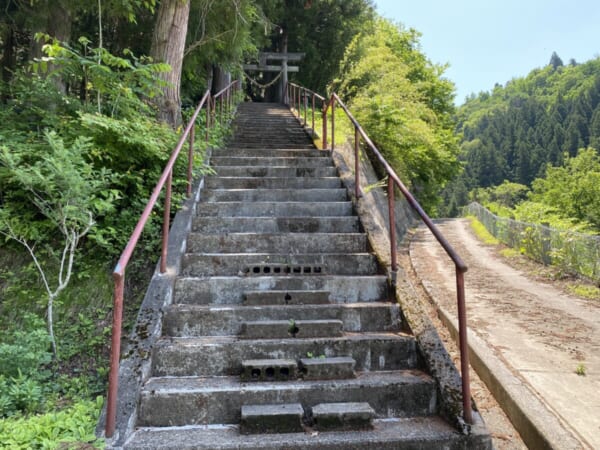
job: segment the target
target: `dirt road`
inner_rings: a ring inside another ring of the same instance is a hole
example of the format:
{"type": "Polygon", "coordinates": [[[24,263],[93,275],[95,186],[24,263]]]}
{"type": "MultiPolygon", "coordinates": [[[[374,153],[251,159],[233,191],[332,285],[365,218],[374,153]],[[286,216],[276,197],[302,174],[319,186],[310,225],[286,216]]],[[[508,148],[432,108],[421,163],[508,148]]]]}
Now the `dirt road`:
{"type": "MultiPolygon", "coordinates": [[[[496,254],[492,248],[483,244],[474,236],[466,219],[453,219],[438,222],[442,231],[470,267],[466,275],[466,293],[469,328],[481,337],[515,375],[525,381],[547,406],[586,447],[600,449],[600,304],[594,301],[577,298],[516,269],[496,254]],[[586,375],[576,374],[578,367],[586,375]]],[[[436,291],[432,294],[444,309],[456,313],[454,267],[428,230],[419,229],[410,246],[412,264],[418,276],[436,291]]]]}

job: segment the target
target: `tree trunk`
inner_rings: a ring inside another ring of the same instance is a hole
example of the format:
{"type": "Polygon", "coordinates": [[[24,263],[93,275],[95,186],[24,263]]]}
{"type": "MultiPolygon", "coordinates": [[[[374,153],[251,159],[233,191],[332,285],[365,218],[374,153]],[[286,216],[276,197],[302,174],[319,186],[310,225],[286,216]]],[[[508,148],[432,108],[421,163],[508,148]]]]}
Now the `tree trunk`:
{"type": "MultiPolygon", "coordinates": [[[[8,25],[5,30],[5,33],[2,39],[4,46],[4,48],[0,66],[1,68],[1,75],[3,83],[6,85],[10,82],[13,73],[16,67],[15,35],[15,31],[12,25],[8,25]]],[[[1,95],[1,99],[2,103],[5,103],[7,99],[7,91],[2,90],[1,95]]]]}
{"type": "Polygon", "coordinates": [[[230,84],[231,80],[231,76],[230,72],[223,70],[220,66],[214,65],[212,75],[212,87],[211,91],[213,95],[218,93],[220,91],[225,88],[230,84]]]}
{"type": "Polygon", "coordinates": [[[175,128],[181,124],[180,88],[182,67],[188,24],[190,5],[190,0],[162,0],[159,7],[157,20],[155,26],[150,54],[156,62],[163,62],[171,65],[171,71],[159,74],[160,78],[167,84],[163,89],[163,95],[157,98],[156,102],[159,109],[159,119],[175,128]]]}
{"type": "MultiPolygon", "coordinates": [[[[47,34],[61,42],[69,44],[71,36],[72,21],[71,20],[71,13],[64,1],[48,0],[38,5],[42,17],[45,17],[45,22],[39,23],[32,33],[30,55],[30,59],[38,59],[44,56],[42,49],[45,42],[36,41],[34,38],[35,32],[41,32],[47,34]]],[[[66,82],[61,78],[54,78],[53,82],[62,94],[66,94],[66,82]]],[[[52,64],[48,70],[52,72],[52,64]]]]}

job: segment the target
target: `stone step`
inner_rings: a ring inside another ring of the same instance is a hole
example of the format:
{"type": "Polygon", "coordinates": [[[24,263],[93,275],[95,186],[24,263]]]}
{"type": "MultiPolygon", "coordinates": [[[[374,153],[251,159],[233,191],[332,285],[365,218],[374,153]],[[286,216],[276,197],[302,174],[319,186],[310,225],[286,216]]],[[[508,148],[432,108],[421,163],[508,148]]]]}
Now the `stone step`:
{"type": "Polygon", "coordinates": [[[387,300],[391,296],[386,275],[366,276],[350,276],[336,275],[314,276],[296,276],[292,275],[287,277],[275,276],[245,277],[227,277],[217,276],[208,278],[188,277],[179,277],[176,281],[174,297],[175,303],[192,304],[212,304],[216,305],[233,304],[242,304],[244,292],[262,290],[326,290],[331,292],[330,301],[336,303],[370,302],[387,300]]]}
{"type": "Polygon", "coordinates": [[[239,423],[240,411],[243,405],[258,404],[300,403],[305,408],[311,408],[320,403],[353,402],[369,402],[379,417],[405,417],[428,416],[435,413],[437,405],[436,382],[422,371],[406,370],[399,371],[358,373],[356,378],[344,380],[320,380],[261,383],[243,383],[236,377],[199,378],[193,377],[183,377],[151,378],[142,389],[139,410],[138,426],[178,426],[200,424],[216,424],[239,423]]]}
{"type": "Polygon", "coordinates": [[[247,306],[280,305],[306,305],[329,304],[330,291],[321,290],[284,290],[280,291],[249,291],[244,293],[243,304],[247,306]]]}
{"type": "Polygon", "coordinates": [[[315,149],[314,144],[309,140],[299,140],[297,139],[292,141],[288,140],[282,140],[279,142],[274,142],[269,140],[250,142],[239,141],[239,140],[234,141],[235,145],[240,148],[259,149],[265,148],[284,149],[315,149]]]}
{"type": "Polygon", "coordinates": [[[360,231],[360,223],[358,218],[353,216],[345,217],[197,217],[193,220],[192,231],[202,233],[227,233],[244,232],[267,233],[355,233],[360,231]]]}
{"type": "Polygon", "coordinates": [[[340,320],[291,320],[268,320],[248,321],[242,322],[239,337],[243,339],[277,339],[292,338],[303,339],[321,337],[337,337],[343,335],[343,322],[340,320]]]}
{"type": "Polygon", "coordinates": [[[281,434],[262,434],[242,435],[236,425],[224,426],[206,426],[200,425],[184,427],[146,428],[138,429],[125,446],[125,450],[307,450],[411,450],[440,449],[455,450],[492,448],[491,439],[476,413],[477,424],[472,427],[471,435],[462,434],[438,416],[374,420],[372,430],[360,430],[310,433],[304,432],[281,434]]]}
{"type": "Polygon", "coordinates": [[[201,202],[267,202],[309,202],[313,203],[318,202],[342,202],[348,200],[347,190],[344,188],[339,188],[335,189],[331,188],[325,189],[314,188],[300,189],[207,189],[202,191],[201,198],[201,202]]]}
{"type": "Polygon", "coordinates": [[[210,176],[205,178],[205,188],[217,190],[222,189],[339,189],[342,185],[341,180],[337,177],[240,177],[210,176]]]}
{"type": "Polygon", "coordinates": [[[187,253],[284,253],[296,255],[314,253],[363,253],[367,251],[367,239],[365,234],[361,233],[292,233],[288,234],[272,233],[244,233],[212,234],[190,233],[187,244],[187,253]]]}
{"type": "Polygon", "coordinates": [[[278,167],[300,167],[304,168],[321,167],[333,167],[333,162],[324,158],[304,157],[227,157],[213,156],[210,161],[212,166],[238,166],[269,167],[273,166],[278,167]]]}
{"type": "Polygon", "coordinates": [[[212,168],[218,176],[230,177],[234,176],[247,177],[332,177],[337,175],[337,169],[331,166],[325,167],[279,167],[273,166],[269,167],[253,166],[213,166],[212,168]]]}
{"type": "MultiPolygon", "coordinates": [[[[280,321],[287,322],[291,319],[301,321],[332,320],[340,323],[340,331],[355,332],[399,331],[401,327],[401,318],[398,305],[387,303],[355,303],[347,304],[267,306],[213,306],[176,304],[165,307],[163,323],[163,334],[169,336],[180,337],[237,335],[243,331],[243,323],[255,321],[280,321]]],[[[284,332],[282,337],[288,337],[286,326],[284,332]]],[[[297,335],[302,338],[303,333],[297,335]]]]}
{"type": "Polygon", "coordinates": [[[342,337],[333,338],[297,339],[281,339],[252,341],[240,340],[236,337],[165,338],[160,340],[153,350],[152,359],[152,376],[240,376],[240,361],[244,359],[291,359],[296,361],[309,356],[322,356],[331,357],[344,355],[353,358],[356,362],[355,371],[372,371],[413,369],[417,367],[416,343],[414,337],[400,333],[347,333],[342,337]]]}
{"type": "Polygon", "coordinates": [[[326,357],[323,355],[313,355],[313,357],[300,359],[300,374],[302,379],[307,380],[328,380],[354,378],[355,374],[354,369],[357,361],[350,357],[326,357]]]}
{"type": "MultiPolygon", "coordinates": [[[[303,275],[316,275],[320,276],[328,274],[345,275],[373,275],[379,273],[377,259],[373,255],[366,253],[311,254],[271,253],[195,253],[183,255],[181,275],[197,277],[235,275],[244,276],[258,276],[271,275],[288,276],[292,274],[303,275]]],[[[296,250],[292,247],[288,247],[289,251],[296,250]]]]}
{"type": "Polygon", "coordinates": [[[235,148],[230,146],[226,148],[215,150],[212,155],[214,157],[291,157],[310,157],[331,158],[332,154],[330,150],[308,149],[296,149],[284,148],[280,149],[272,148],[256,148],[252,149],[246,148],[235,148]]]}
{"type": "Polygon", "coordinates": [[[312,408],[311,413],[311,421],[314,428],[320,432],[329,431],[340,431],[367,430],[373,428],[373,420],[375,417],[375,412],[367,402],[344,402],[342,403],[321,403],[312,408]]]}
{"type": "Polygon", "coordinates": [[[206,203],[198,203],[198,216],[202,217],[206,216],[229,217],[258,217],[269,216],[277,218],[282,217],[303,217],[307,216],[316,217],[347,216],[352,216],[353,210],[353,204],[349,201],[323,202],[275,202],[271,201],[259,202],[245,202],[234,201],[230,202],[206,203]]]}
{"type": "Polygon", "coordinates": [[[242,369],[240,379],[244,382],[253,382],[286,381],[298,379],[298,365],[297,361],[289,359],[252,359],[242,361],[242,369]]]}
{"type": "Polygon", "coordinates": [[[304,415],[304,411],[302,405],[298,403],[292,403],[290,404],[254,405],[243,405],[241,409],[241,418],[239,430],[241,434],[285,433],[295,433],[304,431],[302,420],[304,415]]]}

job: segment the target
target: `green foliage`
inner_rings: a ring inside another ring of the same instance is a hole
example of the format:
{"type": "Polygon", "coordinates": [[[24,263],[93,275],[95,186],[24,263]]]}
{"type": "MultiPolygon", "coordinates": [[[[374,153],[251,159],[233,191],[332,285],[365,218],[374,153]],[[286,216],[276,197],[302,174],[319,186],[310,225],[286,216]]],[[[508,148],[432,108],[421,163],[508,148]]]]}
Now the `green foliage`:
{"type": "Polygon", "coordinates": [[[585,376],[586,374],[586,368],[584,364],[583,363],[579,363],[581,364],[578,364],[575,370],[575,373],[580,376],[585,376]]]}
{"type": "Polygon", "coordinates": [[[343,76],[336,84],[342,97],[348,101],[356,118],[399,174],[415,192],[420,202],[430,210],[434,210],[438,200],[437,191],[460,169],[457,160],[458,147],[451,120],[453,85],[441,77],[444,68],[431,64],[419,50],[418,33],[413,30],[406,30],[384,19],[378,19],[354,39],[347,49],[342,65],[343,76]]]}
{"type": "Polygon", "coordinates": [[[547,167],[545,177],[537,179],[532,183],[533,192],[531,199],[550,206],[554,208],[564,216],[573,218],[580,222],[587,222],[593,225],[596,229],[600,231],[600,157],[595,149],[590,148],[580,150],[576,157],[565,156],[564,164],[558,167],[552,166],[547,167]]]}
{"type": "Polygon", "coordinates": [[[14,450],[70,448],[86,445],[91,445],[95,448],[104,448],[103,442],[96,439],[94,430],[103,401],[100,396],[94,401],[84,400],[76,403],[70,407],[61,411],[28,417],[0,419],[0,448],[14,450]]]}
{"type": "Polygon", "coordinates": [[[530,186],[533,180],[544,175],[546,164],[561,166],[566,156],[574,157],[580,148],[591,146],[599,149],[600,133],[600,57],[582,64],[564,66],[557,55],[553,55],[551,63],[545,67],[533,70],[527,77],[513,79],[504,86],[497,85],[491,92],[484,92],[470,98],[457,110],[458,130],[463,136],[461,158],[465,163],[465,172],[461,177],[469,190],[478,187],[497,186],[505,180],[530,186]]]}
{"type": "Polygon", "coordinates": [[[11,334],[3,333],[0,337],[0,375],[6,377],[16,377],[20,375],[42,379],[47,378],[47,373],[40,369],[43,366],[49,364],[51,360],[49,336],[44,328],[43,321],[33,314],[27,313],[19,329],[13,330],[11,334]]]}
{"type": "Polygon", "coordinates": [[[47,35],[40,35],[36,38],[46,41],[43,50],[47,56],[31,63],[33,72],[47,74],[51,77],[57,77],[64,82],[69,82],[74,85],[81,84],[79,95],[85,102],[97,101],[98,112],[112,116],[130,117],[140,113],[149,113],[147,103],[139,101],[141,97],[152,98],[161,94],[162,84],[156,75],[170,70],[168,65],[160,63],[153,63],[146,57],[137,57],[128,49],[123,50],[123,57],[114,55],[104,48],[90,47],[90,40],[82,36],[78,41],[79,48],[73,48],[47,35]]]}

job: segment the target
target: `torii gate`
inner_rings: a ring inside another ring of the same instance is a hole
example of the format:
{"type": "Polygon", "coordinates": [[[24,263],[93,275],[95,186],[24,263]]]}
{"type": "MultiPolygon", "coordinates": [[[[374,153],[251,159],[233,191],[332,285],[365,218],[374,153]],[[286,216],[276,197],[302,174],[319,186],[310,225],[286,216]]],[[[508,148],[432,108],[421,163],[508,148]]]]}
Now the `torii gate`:
{"type": "Polygon", "coordinates": [[[305,53],[269,52],[259,52],[259,64],[244,64],[242,68],[246,71],[263,72],[277,72],[281,73],[281,86],[279,90],[279,97],[286,104],[288,100],[285,90],[288,82],[288,72],[299,72],[299,66],[288,66],[288,61],[300,61],[305,55],[305,53]],[[270,65],[268,61],[281,61],[280,65],[270,65]]]}

